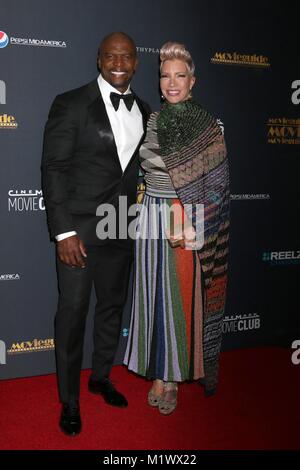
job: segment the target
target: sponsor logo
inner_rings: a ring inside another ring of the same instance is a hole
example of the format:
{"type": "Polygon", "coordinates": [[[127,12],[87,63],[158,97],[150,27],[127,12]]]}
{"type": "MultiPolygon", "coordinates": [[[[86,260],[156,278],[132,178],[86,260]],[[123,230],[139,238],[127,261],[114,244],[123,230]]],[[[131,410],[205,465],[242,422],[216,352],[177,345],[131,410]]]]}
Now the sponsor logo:
{"type": "Polygon", "coordinates": [[[270,198],[270,194],[231,194],[230,197],[231,200],[269,200],[270,198]]]}
{"type": "Polygon", "coordinates": [[[279,266],[281,265],[300,264],[300,250],[296,251],[282,251],[264,252],[262,255],[262,259],[263,261],[268,263],[271,265],[275,265],[279,266]]]}
{"type": "Polygon", "coordinates": [[[10,189],[8,192],[8,211],[22,212],[25,211],[29,212],[30,211],[36,211],[45,210],[44,200],[42,190],[18,190],[10,189]]]}
{"type": "Polygon", "coordinates": [[[268,144],[289,144],[291,145],[300,144],[300,118],[295,119],[281,118],[270,118],[267,123],[268,129],[268,144]]]}
{"type": "Polygon", "coordinates": [[[13,36],[8,37],[8,36],[4,31],[0,31],[0,48],[4,48],[9,44],[19,46],[28,46],[49,47],[62,48],[66,48],[67,46],[66,42],[61,40],[51,40],[39,38],[21,38],[13,36]]]}
{"type": "Polygon", "coordinates": [[[0,31],[0,49],[3,48],[4,48],[8,45],[9,41],[9,37],[7,35],[4,31],[0,31]]]}
{"type": "Polygon", "coordinates": [[[212,64],[235,65],[252,67],[269,68],[270,66],[268,57],[262,55],[252,54],[253,55],[245,54],[240,54],[236,52],[230,53],[232,52],[216,52],[214,56],[210,59],[212,64]]]}
{"type": "Polygon", "coordinates": [[[17,129],[18,125],[14,116],[6,114],[2,114],[4,115],[0,115],[0,129],[17,129]]]}
{"type": "Polygon", "coordinates": [[[299,365],[300,363],[300,340],[296,340],[294,341],[293,342],[291,346],[293,350],[294,349],[296,350],[292,353],[291,360],[294,365],[299,365]]]}
{"type": "Polygon", "coordinates": [[[260,328],[261,323],[260,319],[260,315],[256,313],[248,313],[250,314],[233,315],[224,317],[223,326],[222,328],[224,333],[244,332],[252,330],[256,330],[260,328]]]}
{"type": "Polygon", "coordinates": [[[13,355],[14,354],[23,353],[36,352],[52,350],[55,348],[54,339],[50,338],[51,339],[34,339],[31,341],[25,341],[13,343],[10,348],[10,349],[7,350],[7,354],[13,355]]]}
{"type": "Polygon", "coordinates": [[[291,96],[291,100],[294,105],[298,105],[300,102],[300,80],[294,80],[291,85],[291,88],[296,91],[294,91],[291,96]]]}
{"type": "Polygon", "coordinates": [[[0,281],[13,281],[20,280],[20,275],[16,273],[17,274],[0,274],[0,281]]]}
{"type": "Polygon", "coordinates": [[[0,104],[6,104],[6,85],[4,81],[2,80],[0,80],[0,104]]]}
{"type": "Polygon", "coordinates": [[[5,365],[6,363],[6,346],[4,341],[0,340],[0,365],[5,365]]]}
{"type": "Polygon", "coordinates": [[[153,47],[149,47],[137,46],[136,48],[137,52],[142,53],[150,53],[159,54],[161,49],[153,47]]]}

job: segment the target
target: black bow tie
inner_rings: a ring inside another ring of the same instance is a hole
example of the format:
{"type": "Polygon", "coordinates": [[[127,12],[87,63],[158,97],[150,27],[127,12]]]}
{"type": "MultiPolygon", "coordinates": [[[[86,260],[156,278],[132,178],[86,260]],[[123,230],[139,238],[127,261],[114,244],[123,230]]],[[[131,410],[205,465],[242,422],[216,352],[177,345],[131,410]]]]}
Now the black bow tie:
{"type": "Polygon", "coordinates": [[[131,111],[135,98],[134,94],[120,94],[112,92],[110,94],[110,98],[115,111],[117,111],[119,107],[120,99],[123,99],[126,106],[129,111],[131,111]]]}

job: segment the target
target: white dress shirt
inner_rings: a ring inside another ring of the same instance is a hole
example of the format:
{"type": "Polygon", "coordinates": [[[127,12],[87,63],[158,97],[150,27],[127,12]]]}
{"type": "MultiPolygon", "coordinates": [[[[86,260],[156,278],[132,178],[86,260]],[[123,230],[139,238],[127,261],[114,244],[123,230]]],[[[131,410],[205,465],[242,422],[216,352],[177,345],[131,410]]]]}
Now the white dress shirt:
{"type": "MultiPolygon", "coordinates": [[[[135,100],[130,112],[127,108],[123,100],[121,98],[118,110],[116,112],[110,100],[110,92],[121,94],[118,90],[111,86],[100,74],[97,80],[102,98],[104,102],[114,137],[121,167],[123,172],[124,172],[143,134],[143,126],[142,115],[135,100]]],[[[60,234],[55,237],[57,241],[60,241],[71,236],[76,235],[76,231],[72,231],[60,234]]],[[[124,94],[131,93],[129,86],[124,94]]]]}

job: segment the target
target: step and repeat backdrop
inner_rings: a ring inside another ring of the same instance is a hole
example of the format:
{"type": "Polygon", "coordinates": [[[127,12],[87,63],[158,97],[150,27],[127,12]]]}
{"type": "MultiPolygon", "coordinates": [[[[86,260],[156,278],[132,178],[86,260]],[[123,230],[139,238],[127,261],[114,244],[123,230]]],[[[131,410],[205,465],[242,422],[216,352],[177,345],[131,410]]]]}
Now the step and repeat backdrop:
{"type": "MultiPolygon", "coordinates": [[[[230,161],[231,179],[231,215],[230,270],[227,306],[223,329],[223,350],[272,345],[296,348],[300,343],[299,299],[300,247],[299,231],[300,121],[300,75],[296,36],[296,15],[282,2],[258,2],[240,6],[240,2],[156,0],[150,2],[113,0],[28,0],[24,2],[0,2],[0,298],[0,378],[10,378],[55,372],[53,327],[57,298],[54,244],[49,239],[41,184],[40,167],[43,131],[50,105],[57,94],[82,85],[97,77],[96,59],[98,46],[103,36],[113,31],[124,31],[136,40],[139,65],[133,84],[134,90],[156,110],[160,107],[158,62],[159,47],[168,40],[183,41],[192,53],[196,66],[197,81],[193,97],[223,122],[230,161]]],[[[93,294],[87,326],[83,367],[89,367],[91,358],[93,310],[96,298],[93,294]]],[[[121,363],[129,326],[130,292],[125,310],[116,363],[121,363]]]]}

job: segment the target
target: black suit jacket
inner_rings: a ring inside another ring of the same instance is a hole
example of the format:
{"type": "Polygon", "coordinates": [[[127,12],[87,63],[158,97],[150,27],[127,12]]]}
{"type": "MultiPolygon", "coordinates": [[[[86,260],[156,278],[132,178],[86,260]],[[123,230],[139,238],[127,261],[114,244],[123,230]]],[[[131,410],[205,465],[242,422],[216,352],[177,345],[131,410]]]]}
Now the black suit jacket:
{"type": "Polygon", "coordinates": [[[53,102],[45,128],[42,168],[43,192],[46,206],[51,237],[74,229],[86,244],[95,244],[104,243],[96,237],[96,226],[100,219],[96,214],[97,207],[103,203],[110,203],[118,210],[119,195],[128,196],[128,205],[136,203],[136,196],[138,173],[138,152],[146,131],[146,124],[150,111],[149,106],[138,98],[136,100],[143,118],[144,133],[123,174],[120,164],[114,137],[103,100],[96,80],[84,86],[57,96],[53,102]]]}

